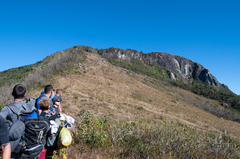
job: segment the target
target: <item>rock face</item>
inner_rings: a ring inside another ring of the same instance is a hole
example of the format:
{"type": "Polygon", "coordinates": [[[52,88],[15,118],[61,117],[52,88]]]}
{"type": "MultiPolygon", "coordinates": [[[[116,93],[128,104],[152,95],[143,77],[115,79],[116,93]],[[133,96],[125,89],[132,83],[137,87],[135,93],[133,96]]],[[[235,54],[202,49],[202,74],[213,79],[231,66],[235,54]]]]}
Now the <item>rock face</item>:
{"type": "Polygon", "coordinates": [[[215,86],[219,88],[221,85],[214,76],[210,74],[209,70],[205,68],[201,65],[197,63],[191,61],[183,57],[160,52],[155,52],[147,54],[139,53],[138,51],[132,50],[126,50],[116,49],[110,48],[108,52],[106,53],[102,53],[101,55],[106,58],[117,58],[123,60],[130,61],[137,58],[144,61],[145,62],[153,64],[155,63],[162,67],[165,67],[171,71],[168,74],[170,78],[176,80],[177,78],[181,78],[190,81],[190,77],[197,81],[201,83],[207,83],[207,84],[215,86]],[[174,74],[178,75],[177,76],[176,78],[174,74]]]}

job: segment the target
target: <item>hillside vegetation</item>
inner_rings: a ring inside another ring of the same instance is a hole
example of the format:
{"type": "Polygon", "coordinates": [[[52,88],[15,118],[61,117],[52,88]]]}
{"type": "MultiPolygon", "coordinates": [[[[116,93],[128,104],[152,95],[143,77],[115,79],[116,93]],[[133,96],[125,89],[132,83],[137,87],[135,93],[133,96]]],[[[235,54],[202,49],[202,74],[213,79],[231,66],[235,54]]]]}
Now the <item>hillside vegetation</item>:
{"type": "MultiPolygon", "coordinates": [[[[169,78],[168,74],[169,70],[163,67],[160,67],[156,64],[151,64],[141,61],[143,60],[135,59],[131,60],[131,62],[123,61],[119,60],[115,58],[107,58],[107,59],[111,64],[125,68],[134,72],[140,74],[160,80],[166,84],[164,85],[172,86],[176,86],[192,92],[199,95],[212,99],[217,99],[220,105],[223,101],[230,103],[233,108],[238,109],[238,105],[240,102],[239,96],[235,95],[235,94],[224,89],[219,89],[215,87],[211,86],[207,84],[199,83],[195,81],[190,84],[185,82],[184,80],[180,79],[176,81],[169,78]]],[[[194,102],[192,104],[197,106],[213,114],[223,118],[239,122],[240,124],[240,117],[236,113],[223,110],[215,107],[209,104],[201,104],[194,102]]],[[[155,85],[159,85],[156,83],[155,81],[155,85]]]]}
{"type": "Polygon", "coordinates": [[[0,73],[0,103],[8,103],[12,101],[11,88],[17,83],[23,83],[27,88],[29,90],[33,89],[46,84],[52,76],[59,74],[63,74],[71,72],[74,65],[74,64],[85,60],[85,53],[83,53],[83,50],[88,47],[86,47],[82,46],[81,49],[75,50],[77,49],[72,48],[65,51],[56,52],[56,53],[48,56],[41,61],[31,65],[23,66],[18,68],[14,68],[9,70],[4,71],[0,73]]]}
{"type": "MultiPolygon", "coordinates": [[[[214,157],[219,156],[223,158],[227,156],[239,156],[239,150],[238,145],[239,123],[228,120],[222,119],[194,105],[196,104],[208,107],[216,108],[220,110],[225,111],[218,101],[199,96],[182,89],[169,85],[163,81],[143,75],[140,75],[120,67],[115,67],[95,53],[86,53],[86,60],[83,62],[89,70],[83,73],[76,63],[69,73],[59,74],[51,78],[49,82],[56,88],[61,88],[64,90],[63,94],[63,109],[65,113],[74,117],[77,121],[76,126],[73,132],[75,142],[66,153],[71,158],[75,157],[90,158],[144,158],[151,157],[164,158],[174,157],[178,158],[202,156],[203,157],[214,157]],[[220,143],[229,143],[231,146],[220,149],[213,147],[220,143]]],[[[30,92],[28,96],[38,96],[43,87],[40,87],[30,92]]]]}
{"type": "MultiPolygon", "coordinates": [[[[27,85],[29,90],[27,96],[38,97],[45,84],[51,83],[55,89],[59,88],[63,90],[62,104],[63,108],[63,112],[74,117],[76,121],[75,126],[72,130],[74,142],[66,151],[67,158],[163,158],[236,158],[240,157],[240,152],[239,148],[240,144],[239,134],[240,130],[239,126],[237,113],[224,108],[218,101],[196,94],[175,86],[171,84],[166,76],[168,70],[147,64],[137,60],[132,62],[135,64],[123,64],[119,67],[110,64],[115,62],[120,66],[121,61],[109,61],[100,56],[95,49],[88,47],[73,47],[73,48],[58,52],[46,58],[47,62],[43,62],[39,64],[38,68],[25,77],[23,83],[27,85]],[[87,68],[83,70],[79,63],[87,68]],[[131,70],[122,65],[131,66],[131,70]],[[45,79],[40,78],[41,74],[45,79]],[[146,71],[142,73],[137,71],[146,71]],[[25,79],[33,79],[28,81],[25,79]]],[[[2,102],[9,102],[13,99],[10,97],[5,101],[1,98],[2,102]]],[[[4,88],[10,92],[9,86],[4,88]]]]}
{"type": "Polygon", "coordinates": [[[20,82],[22,82],[26,76],[33,72],[34,70],[34,68],[38,67],[41,63],[42,62],[38,62],[38,63],[30,65],[20,67],[16,68],[14,68],[0,72],[0,87],[7,85],[11,85],[11,83],[20,82]]]}
{"type": "MultiPolygon", "coordinates": [[[[114,65],[122,67],[140,74],[146,75],[157,79],[163,80],[168,83],[175,86],[179,87],[192,92],[196,94],[201,95],[205,97],[217,100],[222,103],[226,103],[235,109],[240,110],[240,96],[237,95],[230,91],[226,85],[222,84],[220,88],[210,85],[207,83],[200,82],[196,80],[194,80],[191,76],[187,79],[177,78],[177,80],[171,80],[168,74],[172,71],[164,67],[160,67],[159,65],[146,62],[138,58],[130,60],[131,61],[118,59],[119,58],[115,57],[113,58],[107,58],[109,62],[113,64],[114,65]]],[[[102,49],[98,50],[98,54],[103,55],[101,54],[106,54],[114,52],[117,52],[123,49],[112,48],[108,48],[110,49],[102,49]]],[[[144,54],[144,56],[150,56],[155,57],[153,56],[157,53],[151,53],[147,54],[144,54]]],[[[138,51],[129,49],[126,51],[132,51],[130,52],[135,53],[138,51]]],[[[175,77],[178,77],[178,74],[174,74],[175,77]]]]}

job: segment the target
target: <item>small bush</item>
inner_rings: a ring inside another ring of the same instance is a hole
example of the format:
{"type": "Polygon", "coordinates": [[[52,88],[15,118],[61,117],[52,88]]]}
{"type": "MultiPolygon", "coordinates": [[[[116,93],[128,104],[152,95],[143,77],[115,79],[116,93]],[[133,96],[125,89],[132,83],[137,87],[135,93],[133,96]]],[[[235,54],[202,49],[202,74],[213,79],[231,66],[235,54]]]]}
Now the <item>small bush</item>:
{"type": "Polygon", "coordinates": [[[94,117],[89,111],[81,111],[79,114],[81,118],[78,124],[77,130],[75,131],[73,136],[76,144],[78,144],[95,149],[101,148],[108,153],[110,158],[227,158],[229,157],[236,158],[240,157],[240,148],[239,150],[240,143],[234,141],[234,140],[227,136],[206,131],[198,131],[179,122],[159,121],[155,119],[148,121],[144,119],[137,119],[131,122],[119,121],[110,120],[108,117],[94,117]]]}
{"type": "Polygon", "coordinates": [[[0,112],[1,110],[5,105],[4,103],[0,103],[0,112]]]}

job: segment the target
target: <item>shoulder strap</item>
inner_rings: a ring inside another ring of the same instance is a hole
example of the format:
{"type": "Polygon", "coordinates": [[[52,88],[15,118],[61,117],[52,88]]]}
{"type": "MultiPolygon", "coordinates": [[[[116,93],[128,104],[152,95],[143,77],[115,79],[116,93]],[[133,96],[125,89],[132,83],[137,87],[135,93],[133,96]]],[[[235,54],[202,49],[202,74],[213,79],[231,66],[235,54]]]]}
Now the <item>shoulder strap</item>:
{"type": "Polygon", "coordinates": [[[19,118],[19,117],[21,110],[12,103],[10,104],[5,106],[9,107],[12,112],[17,115],[18,120],[19,118]]]}
{"type": "Polygon", "coordinates": [[[20,106],[22,107],[18,107],[12,103],[13,104],[6,105],[16,116],[17,114],[17,119],[19,119],[23,121],[25,118],[26,117],[34,111],[35,111],[33,108],[33,106],[27,103],[24,103],[20,106]]]}

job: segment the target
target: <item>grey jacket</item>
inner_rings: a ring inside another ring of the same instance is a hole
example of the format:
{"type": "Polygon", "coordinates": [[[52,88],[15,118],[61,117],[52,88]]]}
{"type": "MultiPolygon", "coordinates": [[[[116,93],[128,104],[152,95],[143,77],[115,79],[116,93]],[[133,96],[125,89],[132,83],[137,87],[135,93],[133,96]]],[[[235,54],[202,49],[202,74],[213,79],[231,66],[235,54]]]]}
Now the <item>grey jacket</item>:
{"type": "Polygon", "coordinates": [[[36,108],[33,106],[29,104],[24,102],[25,101],[14,101],[14,102],[10,104],[5,106],[0,112],[0,114],[4,119],[6,118],[12,121],[14,121],[19,117],[17,116],[21,114],[29,114],[35,110],[36,108]],[[15,114],[19,114],[17,115],[15,114]]]}

